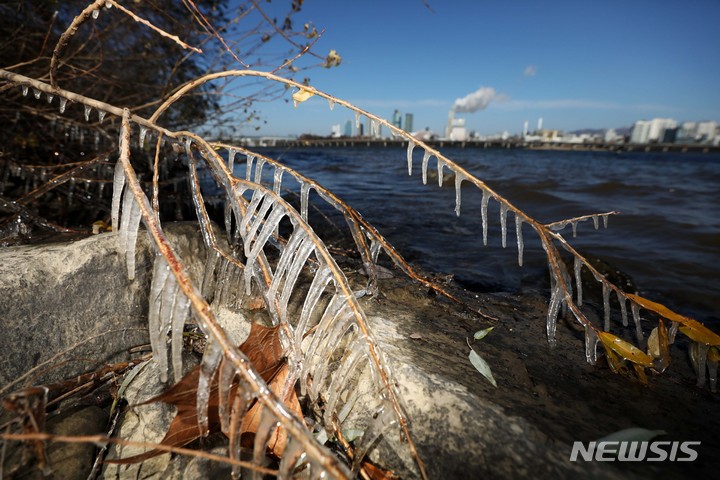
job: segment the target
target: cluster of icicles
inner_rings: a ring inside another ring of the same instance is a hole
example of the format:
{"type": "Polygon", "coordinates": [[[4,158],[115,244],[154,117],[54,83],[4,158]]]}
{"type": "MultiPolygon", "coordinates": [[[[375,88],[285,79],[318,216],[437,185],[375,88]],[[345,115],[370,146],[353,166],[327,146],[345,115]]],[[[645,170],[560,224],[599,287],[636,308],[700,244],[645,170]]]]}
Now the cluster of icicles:
{"type": "MultiPolygon", "coordinates": [[[[238,292],[258,293],[264,298],[273,322],[281,324],[283,345],[287,352],[290,371],[288,386],[299,380],[301,392],[317,405],[322,405],[323,421],[327,434],[332,435],[333,419],[343,425],[348,419],[365,432],[356,443],[352,470],[356,473],[366,453],[381,434],[405,420],[393,387],[392,373],[385,358],[371,334],[365,316],[345,278],[322,242],[306,224],[309,187],[302,186],[302,214],[298,213],[277,194],[283,170],[275,170],[276,186],[270,189],[251,181],[226,176],[222,185],[226,190],[235,228],[231,235],[241,238],[245,260],[243,268],[235,258],[232,262],[214,248],[216,242],[209,229],[202,228],[208,254],[202,292],[215,311],[238,292]],[[279,224],[284,219],[289,219],[293,230],[284,240],[278,236],[279,224]],[[289,301],[302,291],[300,314],[290,311],[289,301]],[[369,378],[370,389],[366,391],[357,387],[358,378],[369,378]],[[303,271],[313,274],[309,285],[298,281],[303,271]],[[271,249],[279,256],[273,264],[268,260],[271,249]]],[[[191,311],[190,303],[181,290],[164,257],[156,254],[150,296],[149,328],[154,357],[161,367],[163,381],[167,381],[169,371],[166,338],[170,332],[170,358],[175,381],[182,373],[182,331],[191,311]]],[[[211,379],[219,368],[220,410],[223,428],[231,426],[230,415],[242,415],[259,393],[246,388],[241,375],[230,362],[223,361],[226,354],[210,336],[203,360],[197,401],[199,424],[206,425],[211,379]],[[230,398],[230,386],[240,384],[235,398],[230,398]]],[[[126,181],[123,167],[119,161],[115,171],[112,211],[113,225],[118,225],[119,250],[126,258],[129,279],[135,275],[135,245],[142,216],[138,201],[132,191],[124,186],[126,181]]],[[[324,470],[321,463],[307,456],[300,441],[291,438],[279,468],[279,478],[290,478],[298,463],[306,462],[315,475],[324,470]]],[[[257,433],[254,448],[254,462],[261,465],[265,458],[265,448],[270,435],[279,424],[277,419],[266,407],[257,433]]],[[[200,192],[194,191],[199,218],[205,219],[200,192]]],[[[254,166],[255,178],[260,178],[264,162],[258,161],[254,166]]],[[[240,445],[231,445],[231,455],[238,459],[240,445]]],[[[191,140],[186,143],[188,157],[193,158],[191,140]]],[[[216,174],[223,170],[208,162],[216,174]]],[[[248,159],[248,178],[254,163],[248,159]]],[[[198,187],[196,179],[191,183],[195,191],[198,187]]],[[[196,175],[194,165],[190,175],[196,175]]]]}

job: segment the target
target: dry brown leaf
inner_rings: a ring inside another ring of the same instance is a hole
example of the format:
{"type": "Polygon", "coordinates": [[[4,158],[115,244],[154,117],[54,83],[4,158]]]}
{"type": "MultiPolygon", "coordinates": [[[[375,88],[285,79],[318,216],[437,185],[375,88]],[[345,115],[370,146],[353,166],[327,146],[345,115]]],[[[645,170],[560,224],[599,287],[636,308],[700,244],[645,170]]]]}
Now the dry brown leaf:
{"type": "MultiPolygon", "coordinates": [[[[200,373],[200,365],[186,374],[180,381],[165,392],[138,405],[162,401],[176,406],[177,412],[164,438],[160,443],[168,446],[181,447],[201,437],[197,419],[197,389],[200,373]]],[[[279,373],[284,370],[285,374],[278,388],[282,388],[287,374],[287,365],[284,361],[283,353],[278,334],[279,326],[268,328],[253,322],[250,333],[244,343],[239,347],[262,377],[276,393],[272,385],[278,383],[279,373]]],[[[220,430],[218,383],[217,374],[212,381],[208,407],[208,427],[211,434],[220,430]]],[[[108,463],[137,463],[167,452],[154,449],[145,453],[122,459],[107,460],[108,463]]],[[[292,395],[288,395],[288,406],[293,409],[301,416],[298,400],[293,389],[292,395]]],[[[285,443],[281,446],[279,440],[273,450],[282,453],[285,443]]],[[[235,394],[238,385],[231,387],[231,395],[235,394]]],[[[250,416],[256,406],[252,406],[246,416],[250,416]]],[[[254,429],[247,432],[254,433],[254,429]]]]}
{"type": "Polygon", "coordinates": [[[663,305],[633,294],[627,294],[628,298],[645,309],[650,310],[667,319],[682,324],[680,331],[693,340],[699,342],[714,346],[720,346],[720,336],[715,333],[699,322],[691,318],[675,313],[663,305]]]}

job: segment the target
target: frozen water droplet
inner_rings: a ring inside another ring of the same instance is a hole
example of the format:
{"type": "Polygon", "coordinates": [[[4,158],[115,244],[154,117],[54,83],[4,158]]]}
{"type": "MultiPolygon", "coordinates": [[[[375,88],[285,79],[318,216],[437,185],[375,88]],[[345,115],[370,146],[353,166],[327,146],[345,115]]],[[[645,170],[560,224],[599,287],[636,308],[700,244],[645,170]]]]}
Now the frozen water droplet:
{"type": "Polygon", "coordinates": [[[47,94],[47,100],[48,104],[51,104],[53,99],[54,99],[54,95],[50,94],[47,94]]]}
{"type": "Polygon", "coordinates": [[[90,117],[90,113],[92,109],[90,106],[86,105],[84,107],[84,115],[86,122],[88,122],[90,117]]]}
{"type": "Polygon", "coordinates": [[[63,114],[65,111],[67,103],[67,99],[60,97],[59,102],[59,110],[60,114],[63,114]]]}
{"type": "Polygon", "coordinates": [[[41,95],[41,91],[34,88],[33,89],[33,94],[35,98],[36,99],[40,99],[41,95]]]}
{"type": "Polygon", "coordinates": [[[334,100],[330,99],[328,99],[328,103],[330,110],[334,110],[335,103],[334,100]]]}
{"type": "Polygon", "coordinates": [[[23,96],[27,96],[28,92],[29,89],[27,85],[22,85],[21,88],[22,88],[22,92],[23,96]]]}
{"type": "Polygon", "coordinates": [[[408,142],[407,151],[408,175],[412,175],[412,156],[413,150],[415,147],[415,143],[411,141],[408,142]]]}
{"type": "Polygon", "coordinates": [[[92,11],[92,15],[93,19],[97,19],[99,16],[100,10],[98,9],[92,11]]]}
{"type": "Polygon", "coordinates": [[[98,118],[100,123],[102,123],[105,117],[107,112],[103,110],[98,110],[98,118]]]}

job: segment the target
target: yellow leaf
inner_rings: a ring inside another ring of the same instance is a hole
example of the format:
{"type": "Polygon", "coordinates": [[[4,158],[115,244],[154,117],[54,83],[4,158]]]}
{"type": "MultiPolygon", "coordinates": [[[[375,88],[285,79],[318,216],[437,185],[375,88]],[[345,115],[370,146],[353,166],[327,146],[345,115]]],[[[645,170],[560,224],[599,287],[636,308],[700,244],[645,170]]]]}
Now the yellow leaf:
{"type": "Polygon", "coordinates": [[[720,345],[720,337],[701,323],[691,318],[675,313],[663,305],[633,294],[625,294],[629,299],[644,308],[650,310],[667,319],[682,324],[680,331],[693,340],[707,344],[716,346],[720,345]]]}
{"type": "Polygon", "coordinates": [[[617,354],[624,359],[641,366],[648,367],[653,367],[653,359],[645,353],[631,344],[608,332],[600,331],[599,330],[598,335],[604,346],[617,354]]]}
{"type": "Polygon", "coordinates": [[[314,96],[314,93],[306,89],[302,88],[295,92],[294,92],[292,96],[295,106],[299,103],[303,102],[314,96]]]}
{"type": "Polygon", "coordinates": [[[644,370],[644,367],[641,366],[637,364],[633,364],[636,374],[641,383],[647,385],[648,383],[647,377],[644,370]]]}

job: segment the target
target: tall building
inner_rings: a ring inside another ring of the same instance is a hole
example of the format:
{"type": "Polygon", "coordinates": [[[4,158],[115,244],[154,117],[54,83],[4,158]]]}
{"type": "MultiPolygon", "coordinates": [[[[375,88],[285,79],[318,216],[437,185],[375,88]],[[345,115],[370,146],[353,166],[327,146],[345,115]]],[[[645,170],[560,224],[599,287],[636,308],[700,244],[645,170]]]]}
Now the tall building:
{"type": "Polygon", "coordinates": [[[411,113],[406,113],[405,116],[405,130],[408,132],[412,132],[413,128],[413,121],[414,115],[411,113]]]}
{"type": "Polygon", "coordinates": [[[352,135],[352,122],[349,120],[348,119],[345,123],[344,128],[344,132],[343,132],[345,137],[351,137],[352,135]]]}
{"type": "Polygon", "coordinates": [[[633,126],[630,141],[632,143],[640,144],[647,143],[649,138],[650,124],[652,122],[645,120],[638,120],[633,126]]]}
{"type": "Polygon", "coordinates": [[[400,128],[402,128],[402,121],[400,112],[396,109],[393,113],[392,123],[395,127],[400,128]]]}

